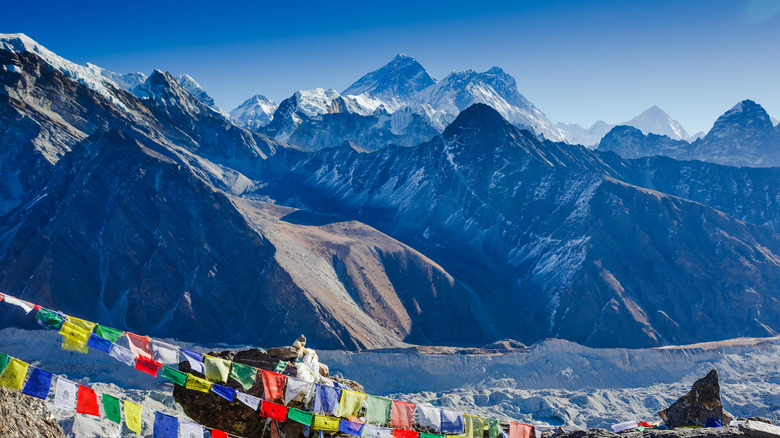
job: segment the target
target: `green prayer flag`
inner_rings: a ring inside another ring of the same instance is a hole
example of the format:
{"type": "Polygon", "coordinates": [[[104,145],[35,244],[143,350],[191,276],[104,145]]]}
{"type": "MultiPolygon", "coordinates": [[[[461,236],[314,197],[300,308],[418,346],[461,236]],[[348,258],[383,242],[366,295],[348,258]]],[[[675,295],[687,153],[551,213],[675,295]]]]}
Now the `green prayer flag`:
{"type": "Polygon", "coordinates": [[[165,378],[180,386],[185,386],[187,378],[187,373],[174,369],[167,365],[164,365],[162,375],[165,378]]]}
{"type": "Polygon", "coordinates": [[[107,394],[102,394],[102,402],[105,414],[105,415],[109,420],[118,424],[122,422],[120,410],[120,403],[119,399],[107,394]]]}
{"type": "Polygon", "coordinates": [[[293,408],[288,408],[287,417],[288,420],[292,420],[307,426],[310,426],[314,415],[312,412],[308,412],[293,408]]]}
{"type": "Polygon", "coordinates": [[[445,436],[446,435],[432,434],[428,433],[420,432],[419,436],[421,437],[419,438],[441,438],[445,436]]]}
{"type": "Polygon", "coordinates": [[[36,315],[36,319],[47,326],[54,328],[59,328],[64,320],[64,318],[56,313],[46,309],[41,308],[36,315]]]}
{"type": "Polygon", "coordinates": [[[116,342],[116,340],[120,338],[124,333],[123,331],[104,326],[98,324],[94,329],[94,333],[99,336],[112,342],[116,342]]]}
{"type": "Polygon", "coordinates": [[[1,353],[0,354],[0,372],[2,372],[5,368],[7,365],[9,361],[9,356],[5,354],[1,353]]]}
{"type": "Polygon", "coordinates": [[[274,370],[274,372],[279,373],[281,373],[285,370],[287,366],[287,362],[283,360],[280,360],[277,364],[274,370]]]}
{"type": "Polygon", "coordinates": [[[240,383],[244,391],[248,391],[254,384],[256,380],[258,369],[254,367],[234,362],[232,365],[230,372],[230,377],[234,379],[240,383]]]}
{"type": "Polygon", "coordinates": [[[500,428],[498,420],[490,418],[487,420],[488,424],[488,434],[489,438],[495,438],[501,435],[502,430],[500,428]]]}
{"type": "Polygon", "coordinates": [[[365,422],[370,424],[385,425],[389,423],[392,404],[392,400],[380,397],[369,395],[367,395],[364,401],[364,403],[366,410],[365,422]]]}

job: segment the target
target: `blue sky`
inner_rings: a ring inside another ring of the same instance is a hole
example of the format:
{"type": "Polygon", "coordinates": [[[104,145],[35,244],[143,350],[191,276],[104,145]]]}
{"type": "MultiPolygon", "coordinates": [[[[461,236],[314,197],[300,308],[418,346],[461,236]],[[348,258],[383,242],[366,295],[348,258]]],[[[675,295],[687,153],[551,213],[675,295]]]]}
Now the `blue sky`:
{"type": "Polygon", "coordinates": [[[399,52],[416,57],[437,80],[454,70],[473,69],[481,72],[496,64],[515,77],[520,91],[553,120],[589,125],[599,118],[617,124],[656,104],[683,123],[689,133],[709,129],[716,118],[741,99],[750,98],[763,105],[772,116],[780,117],[780,0],[603,1],[407,1],[381,2],[359,1],[189,2],[183,3],[141,2],[7,2],[0,17],[0,33],[22,32],[62,56],[79,63],[91,62],[117,72],[149,72],[154,68],[191,75],[228,111],[255,93],[265,94],[278,102],[299,89],[321,87],[342,90],[365,73],[383,65],[399,52]]]}

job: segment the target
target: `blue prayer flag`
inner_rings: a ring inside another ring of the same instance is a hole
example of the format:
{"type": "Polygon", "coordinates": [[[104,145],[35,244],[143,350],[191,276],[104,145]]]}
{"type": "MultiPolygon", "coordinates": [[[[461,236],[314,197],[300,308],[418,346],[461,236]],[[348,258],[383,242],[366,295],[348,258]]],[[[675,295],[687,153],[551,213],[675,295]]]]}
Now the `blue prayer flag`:
{"type": "Polygon", "coordinates": [[[356,436],[361,436],[362,433],[363,423],[349,421],[347,420],[341,420],[339,426],[339,431],[348,434],[356,436]]]}
{"type": "Polygon", "coordinates": [[[195,351],[182,348],[178,349],[185,357],[188,361],[192,370],[200,373],[205,375],[205,370],[203,362],[203,354],[195,351]]]}
{"type": "Polygon", "coordinates": [[[109,353],[111,348],[112,342],[93,333],[91,333],[89,338],[87,342],[87,346],[104,352],[109,353]]]}
{"type": "Polygon", "coordinates": [[[325,415],[337,416],[341,392],[341,390],[337,388],[320,384],[316,384],[314,411],[316,414],[325,415]]]}
{"type": "Polygon", "coordinates": [[[46,399],[48,396],[53,376],[52,374],[43,370],[34,367],[33,370],[29,377],[25,386],[22,391],[22,393],[42,399],[46,399]]]}
{"type": "Polygon", "coordinates": [[[158,412],[155,412],[154,428],[153,435],[154,438],[178,438],[178,419],[174,417],[158,412]]]}
{"type": "Polygon", "coordinates": [[[224,398],[231,402],[233,401],[235,394],[235,390],[231,388],[216,384],[212,384],[211,391],[224,398]]]}

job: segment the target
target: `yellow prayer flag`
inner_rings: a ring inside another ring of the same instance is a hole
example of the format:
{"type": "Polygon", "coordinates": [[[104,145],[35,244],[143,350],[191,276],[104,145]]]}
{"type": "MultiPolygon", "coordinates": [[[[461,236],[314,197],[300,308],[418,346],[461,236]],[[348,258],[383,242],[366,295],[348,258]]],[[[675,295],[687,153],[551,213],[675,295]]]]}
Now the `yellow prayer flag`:
{"type": "Polygon", "coordinates": [[[59,333],[59,334],[78,343],[82,344],[86,344],[89,338],[90,331],[80,325],[74,323],[69,320],[64,320],[59,333]]]}
{"type": "Polygon", "coordinates": [[[231,368],[231,361],[210,356],[204,354],[203,360],[205,371],[205,376],[209,381],[216,382],[226,382],[231,368]]]}
{"type": "Polygon", "coordinates": [[[464,435],[469,436],[473,438],[483,438],[484,432],[487,418],[468,415],[464,415],[464,427],[465,431],[464,435]]]}
{"type": "Polygon", "coordinates": [[[6,367],[0,375],[0,385],[18,391],[21,389],[28,369],[28,364],[16,358],[11,358],[6,367]]]}
{"type": "Polygon", "coordinates": [[[142,424],[141,413],[142,415],[142,407],[129,401],[124,400],[124,404],[125,422],[128,428],[136,433],[140,435],[141,434],[142,424]]]}
{"type": "Polygon", "coordinates": [[[68,337],[63,337],[61,347],[64,350],[75,351],[81,353],[87,353],[89,349],[86,343],[81,343],[72,339],[68,337]]]}
{"type": "Polygon", "coordinates": [[[69,321],[73,324],[85,330],[89,333],[91,333],[97,324],[92,322],[77,318],[70,316],[68,316],[68,321],[69,321]]]}
{"type": "Polygon", "coordinates": [[[207,393],[209,392],[212,386],[212,382],[206,380],[198,377],[191,374],[187,374],[187,379],[185,384],[185,388],[199,391],[207,393]]]}
{"type": "Polygon", "coordinates": [[[338,416],[346,418],[357,416],[363,404],[364,399],[366,398],[366,394],[348,390],[342,390],[338,411],[338,416]]]}
{"type": "Polygon", "coordinates": [[[315,415],[311,428],[328,432],[338,431],[340,420],[337,418],[319,415],[315,415]]]}

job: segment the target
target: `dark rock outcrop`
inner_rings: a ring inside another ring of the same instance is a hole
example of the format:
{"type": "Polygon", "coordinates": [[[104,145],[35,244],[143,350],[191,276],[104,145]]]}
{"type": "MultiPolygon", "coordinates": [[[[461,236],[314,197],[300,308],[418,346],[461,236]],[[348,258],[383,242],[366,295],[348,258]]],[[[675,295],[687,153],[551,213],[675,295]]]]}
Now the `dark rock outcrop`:
{"type": "Polygon", "coordinates": [[[719,379],[717,371],[713,369],[704,377],[695,382],[690,392],[678,400],[668,408],[657,413],[669,427],[700,426],[705,426],[708,419],[715,419],[722,424],[727,424],[734,418],[724,410],[720,395],[719,379]]]}
{"type": "Polygon", "coordinates": [[[4,387],[0,387],[0,435],[4,438],[54,438],[65,437],[64,432],[58,424],[54,416],[42,400],[25,395],[17,391],[13,391],[4,387]]]}

